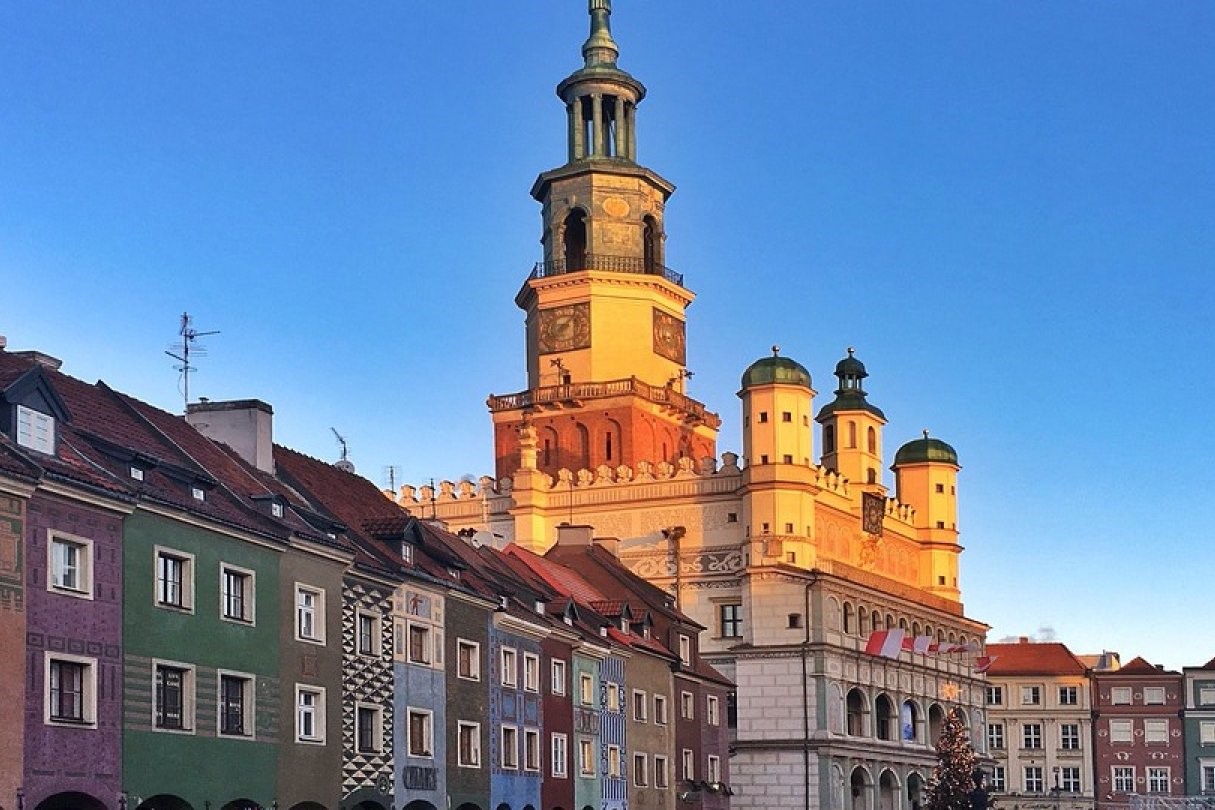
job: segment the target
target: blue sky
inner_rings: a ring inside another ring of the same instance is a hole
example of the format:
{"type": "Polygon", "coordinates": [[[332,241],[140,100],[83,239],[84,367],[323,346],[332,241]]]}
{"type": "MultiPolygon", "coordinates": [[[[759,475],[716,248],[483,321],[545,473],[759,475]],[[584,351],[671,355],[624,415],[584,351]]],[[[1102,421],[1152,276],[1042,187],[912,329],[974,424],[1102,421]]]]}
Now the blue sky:
{"type": "MultiPolygon", "coordinates": [[[[667,261],[699,296],[689,312],[690,391],[724,416],[719,450],[740,450],[737,390],[740,372],[775,342],[810,369],[824,403],[834,386],[830,370],[851,344],[868,366],[870,399],[887,412],[887,453],[927,428],[958,448],[966,612],[993,625],[991,638],[1052,632],[1078,653],[1112,649],[1176,668],[1210,660],[1215,644],[1205,620],[1215,561],[1206,512],[1215,479],[1211,422],[1215,245],[1215,49],[1215,6],[1210,3],[815,3],[616,0],[613,24],[623,66],[651,89],[638,114],[638,159],[679,186],[667,210],[667,261]]],[[[352,462],[376,483],[424,481],[492,471],[487,395],[524,388],[522,315],[511,300],[539,255],[540,209],[527,193],[536,174],[564,162],[565,121],[553,86],[579,65],[587,18],[582,0],[511,3],[166,3],[0,4],[0,315],[10,349],[37,348],[65,359],[65,370],[180,411],[179,379],[166,355],[184,309],[210,331],[191,392],[214,399],[261,397],[276,407],[276,440],[324,459],[338,458],[331,426],[348,438],[352,462]]]]}

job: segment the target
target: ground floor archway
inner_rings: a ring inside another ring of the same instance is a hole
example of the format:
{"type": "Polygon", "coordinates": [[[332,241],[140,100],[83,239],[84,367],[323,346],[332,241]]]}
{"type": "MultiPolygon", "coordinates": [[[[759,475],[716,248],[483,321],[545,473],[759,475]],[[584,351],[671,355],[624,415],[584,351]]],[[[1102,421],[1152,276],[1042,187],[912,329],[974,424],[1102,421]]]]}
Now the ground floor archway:
{"type": "Polygon", "coordinates": [[[35,810],[107,810],[104,802],[89,794],[81,792],[61,792],[48,797],[36,805],[35,810]]]}
{"type": "Polygon", "coordinates": [[[144,799],[135,810],[193,810],[192,806],[183,798],[172,794],[160,794],[144,799]]]}

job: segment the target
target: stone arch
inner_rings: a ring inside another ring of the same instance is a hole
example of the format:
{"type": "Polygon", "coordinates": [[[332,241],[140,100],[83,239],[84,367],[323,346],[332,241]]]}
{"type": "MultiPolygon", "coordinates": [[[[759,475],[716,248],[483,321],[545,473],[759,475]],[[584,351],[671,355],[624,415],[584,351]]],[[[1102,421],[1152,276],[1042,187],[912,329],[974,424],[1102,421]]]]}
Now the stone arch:
{"type": "Polygon", "coordinates": [[[326,810],[325,805],[312,801],[303,801],[291,806],[288,810],[326,810]]]}
{"type": "Polygon", "coordinates": [[[455,810],[481,810],[480,806],[474,803],[470,802],[465,802],[458,806],[455,810]]]}
{"type": "Polygon", "coordinates": [[[874,699],[874,736],[881,740],[894,741],[897,737],[896,725],[897,717],[894,703],[887,694],[881,693],[874,699]]]}
{"type": "Polygon", "coordinates": [[[850,602],[844,601],[842,611],[842,632],[846,634],[853,634],[855,630],[855,610],[850,602]]]}
{"type": "Polygon", "coordinates": [[[107,810],[104,802],[89,794],[81,792],[68,791],[54,794],[45,798],[35,806],[35,810],[107,810]]]}
{"type": "Polygon", "coordinates": [[[887,767],[880,774],[878,780],[878,810],[897,810],[900,806],[900,783],[896,773],[887,767]]]}
{"type": "Polygon", "coordinates": [[[928,712],[928,744],[934,746],[940,737],[943,723],[945,716],[945,711],[939,703],[934,703],[930,705],[928,712]]]}
{"type": "Polygon", "coordinates": [[[404,810],[438,810],[431,802],[421,799],[417,799],[405,805],[404,810]]]}
{"type": "Polygon", "coordinates": [[[924,743],[924,720],[923,713],[919,705],[915,700],[907,698],[900,708],[900,740],[906,743],[924,743]]]}
{"type": "Polygon", "coordinates": [[[846,699],[846,733],[850,736],[858,737],[867,736],[866,732],[870,727],[868,721],[870,713],[870,706],[866,695],[860,688],[854,687],[848,691],[846,699]]]}
{"type": "Polygon", "coordinates": [[[160,794],[144,799],[136,808],[136,810],[192,810],[192,806],[182,797],[171,794],[160,794]]]}
{"type": "Polygon", "coordinates": [[[913,771],[908,774],[906,781],[906,795],[909,807],[913,810],[921,810],[924,800],[925,780],[922,774],[917,771],[913,771]]]}
{"type": "Polygon", "coordinates": [[[261,810],[260,804],[252,799],[243,798],[234,799],[221,806],[221,810],[261,810]]]}
{"type": "Polygon", "coordinates": [[[588,245],[587,212],[580,207],[573,207],[563,221],[561,229],[561,238],[565,272],[573,272],[586,269],[589,244],[588,245]]]}
{"type": "Polygon", "coordinates": [[[833,595],[827,598],[827,629],[837,631],[841,630],[842,626],[842,610],[840,602],[833,595]]]}
{"type": "Polygon", "coordinates": [[[849,784],[851,799],[849,806],[850,810],[869,810],[873,792],[874,782],[871,774],[865,766],[858,765],[853,768],[849,776],[849,784]]]}

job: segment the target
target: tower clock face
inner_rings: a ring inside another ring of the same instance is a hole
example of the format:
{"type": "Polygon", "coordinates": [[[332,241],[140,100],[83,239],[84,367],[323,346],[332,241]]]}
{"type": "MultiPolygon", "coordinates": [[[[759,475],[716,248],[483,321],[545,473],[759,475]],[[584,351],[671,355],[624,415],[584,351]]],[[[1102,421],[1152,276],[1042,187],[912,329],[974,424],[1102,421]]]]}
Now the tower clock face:
{"type": "Polygon", "coordinates": [[[683,366],[686,362],[685,325],[683,321],[656,307],[653,311],[653,349],[655,353],[664,358],[683,366]]]}
{"type": "Polygon", "coordinates": [[[590,346],[590,319],[589,302],[539,310],[538,343],[540,353],[551,353],[586,348],[590,346]]]}

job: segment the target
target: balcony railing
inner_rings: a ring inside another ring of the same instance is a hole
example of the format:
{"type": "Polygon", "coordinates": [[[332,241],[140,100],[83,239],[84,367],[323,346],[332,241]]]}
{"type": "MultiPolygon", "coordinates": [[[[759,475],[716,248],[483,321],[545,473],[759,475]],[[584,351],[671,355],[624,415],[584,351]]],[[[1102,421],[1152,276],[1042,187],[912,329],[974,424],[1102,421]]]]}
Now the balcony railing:
{"type": "Polygon", "coordinates": [[[685,414],[693,420],[703,422],[715,428],[720,426],[720,416],[706,409],[702,403],[666,386],[654,386],[632,377],[625,379],[602,382],[574,383],[542,387],[512,394],[489,396],[487,403],[492,412],[505,411],[582,400],[597,399],[630,394],[640,396],[652,402],[668,406],[685,414]]]}
{"type": "Polygon", "coordinates": [[[529,277],[533,279],[544,278],[588,270],[593,271],[660,276],[666,280],[683,287],[683,274],[674,271],[654,261],[645,258],[591,254],[587,254],[579,261],[574,262],[560,259],[536,263],[529,277]]]}

